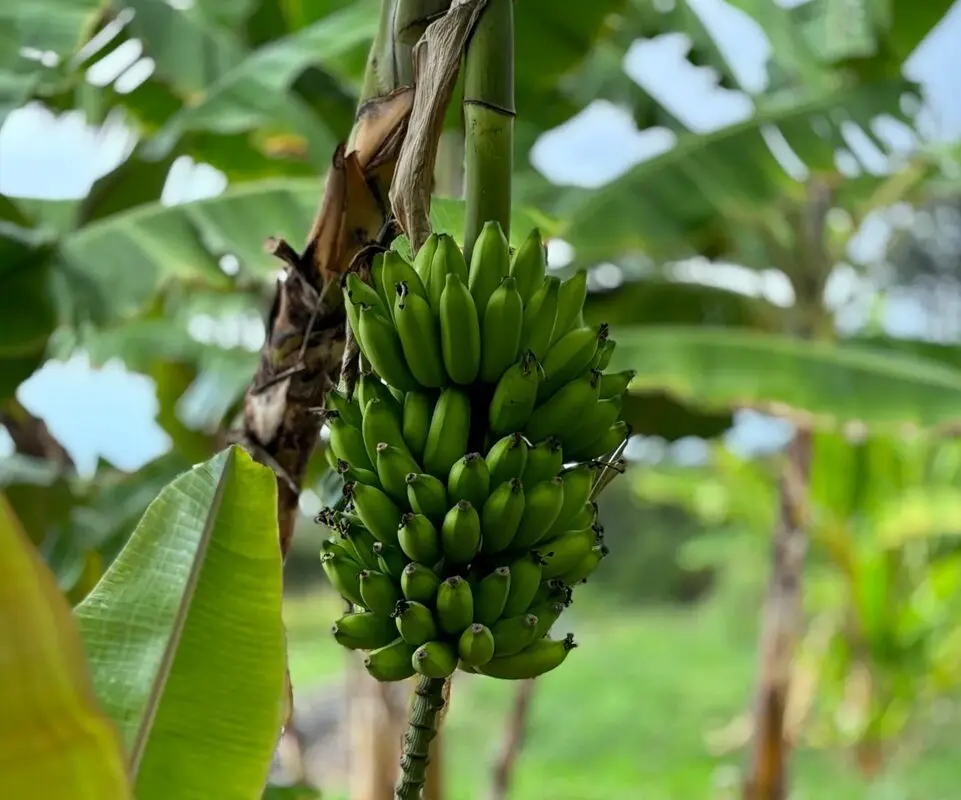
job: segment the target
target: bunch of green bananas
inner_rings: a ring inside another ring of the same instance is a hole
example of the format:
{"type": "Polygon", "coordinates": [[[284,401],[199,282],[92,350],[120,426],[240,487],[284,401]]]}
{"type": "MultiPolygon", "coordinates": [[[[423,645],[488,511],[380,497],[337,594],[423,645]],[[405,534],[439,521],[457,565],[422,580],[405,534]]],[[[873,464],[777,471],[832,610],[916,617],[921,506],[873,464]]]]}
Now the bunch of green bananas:
{"type": "Polygon", "coordinates": [[[490,221],[477,239],[470,267],[450,235],[432,235],[411,263],[392,250],[375,258],[370,286],[351,273],[346,282],[347,314],[366,364],[352,396],[328,392],[324,414],[329,431],[328,458],[346,482],[339,509],[325,509],[317,518],[335,534],[324,543],[321,562],[335,589],[357,608],[334,624],[333,635],[344,647],[368,651],[366,669],[379,681],[397,681],[414,674],[446,678],[457,668],[501,679],[531,679],[560,665],[574,646],[573,637],[550,639],[550,630],[571,600],[573,586],[587,579],[607,553],[593,500],[602,458],[618,448],[630,433],[619,412],[632,372],[604,373],[614,347],[606,326],[587,327],[582,316],[587,274],[582,272],[564,282],[546,273],[545,247],[535,229],[513,256],[500,225],[490,221]]]}

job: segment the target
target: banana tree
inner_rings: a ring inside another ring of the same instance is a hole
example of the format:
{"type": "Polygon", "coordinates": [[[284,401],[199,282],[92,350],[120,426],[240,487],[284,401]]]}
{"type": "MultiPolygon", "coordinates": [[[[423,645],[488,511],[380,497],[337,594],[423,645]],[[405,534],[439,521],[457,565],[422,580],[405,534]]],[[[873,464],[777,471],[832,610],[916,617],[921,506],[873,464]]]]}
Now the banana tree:
{"type": "MultiPolygon", "coordinates": [[[[806,611],[811,621],[797,651],[787,712],[789,739],[815,748],[846,747],[861,772],[872,778],[897,751],[912,723],[923,718],[933,702],[956,691],[957,627],[953,622],[958,599],[956,534],[958,445],[931,437],[863,436],[853,432],[814,436],[810,492],[810,557],[806,611]]],[[[777,465],[770,457],[744,459],[717,445],[704,466],[651,468],[635,473],[634,490],[648,502],[679,505],[717,531],[692,544],[686,557],[699,564],[728,559],[736,546],[738,569],[762,563],[758,546],[775,520],[777,503],[777,465]],[[734,535],[737,543],[711,540],[734,535]]]]}

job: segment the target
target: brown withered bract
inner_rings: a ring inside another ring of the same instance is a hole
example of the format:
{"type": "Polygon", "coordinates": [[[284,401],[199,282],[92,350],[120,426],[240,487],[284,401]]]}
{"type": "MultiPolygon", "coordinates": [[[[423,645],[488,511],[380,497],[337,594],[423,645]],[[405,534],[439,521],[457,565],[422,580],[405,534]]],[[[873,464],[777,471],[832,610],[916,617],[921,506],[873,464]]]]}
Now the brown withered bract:
{"type": "Polygon", "coordinates": [[[284,277],[279,280],[267,323],[267,333],[256,375],[245,397],[243,428],[236,436],[259,461],[273,468],[278,477],[278,512],[282,553],[288,551],[296,517],[300,485],[318,437],[321,421],[311,409],[322,405],[325,392],[338,382],[345,349],[345,313],[341,279],[348,269],[365,270],[381,245],[379,240],[389,225],[388,193],[413,102],[413,89],[405,87],[360,108],[351,146],[341,145],[334,153],[318,215],[308,235],[306,248],[300,254],[284,240],[268,240],[268,250],[287,264],[284,277]]]}

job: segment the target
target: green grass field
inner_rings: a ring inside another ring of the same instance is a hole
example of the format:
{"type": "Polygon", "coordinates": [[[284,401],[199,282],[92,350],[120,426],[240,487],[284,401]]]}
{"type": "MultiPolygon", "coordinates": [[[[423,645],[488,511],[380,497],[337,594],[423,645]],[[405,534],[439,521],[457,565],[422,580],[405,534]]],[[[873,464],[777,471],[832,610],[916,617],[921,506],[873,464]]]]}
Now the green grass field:
{"type": "MultiPolygon", "coordinates": [[[[705,735],[726,725],[742,711],[751,694],[755,669],[756,602],[715,599],[693,610],[647,610],[628,613],[607,608],[598,598],[588,596],[567,611],[557,632],[574,631],[580,644],[562,668],[538,681],[526,746],[518,764],[511,800],[718,800],[735,797],[743,753],[712,757],[705,743],[705,735]]],[[[867,785],[841,754],[807,751],[797,753],[792,764],[792,800],[950,800],[961,797],[961,765],[958,742],[961,725],[947,724],[923,731],[924,755],[895,759],[882,779],[867,785]]],[[[448,800],[476,800],[486,796],[490,766],[497,750],[514,690],[513,684],[459,675],[452,689],[452,706],[445,727],[448,800]]],[[[329,601],[294,599],[288,610],[292,676],[297,686],[316,684],[339,674],[344,655],[325,634],[336,608],[329,601]]]]}

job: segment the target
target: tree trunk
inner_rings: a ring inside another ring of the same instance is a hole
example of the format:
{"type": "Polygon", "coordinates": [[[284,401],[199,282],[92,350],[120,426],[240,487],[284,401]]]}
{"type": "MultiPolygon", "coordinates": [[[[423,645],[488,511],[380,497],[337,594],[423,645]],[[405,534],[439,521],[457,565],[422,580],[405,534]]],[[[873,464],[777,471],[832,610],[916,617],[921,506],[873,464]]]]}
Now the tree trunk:
{"type": "Polygon", "coordinates": [[[811,433],[800,430],[788,448],[787,461],[781,478],[780,517],[772,542],[772,568],[764,606],[760,651],[760,664],[755,712],[753,760],[743,790],[743,800],[786,800],[788,746],[784,731],[793,655],[802,630],[802,583],[804,562],[808,544],[804,513],[811,451],[811,433]]]}
{"type": "Polygon", "coordinates": [[[501,750],[494,766],[489,800],[506,800],[513,777],[515,766],[525,740],[528,719],[535,686],[534,680],[525,680],[518,685],[507,729],[504,736],[501,750]]]}
{"type": "MultiPolygon", "coordinates": [[[[785,726],[794,651],[803,634],[803,570],[809,539],[806,529],[809,479],[813,434],[800,423],[794,438],[788,447],[779,486],[780,512],[772,543],[772,565],[764,607],[759,652],[760,660],[755,710],[753,758],[743,788],[743,800],[786,800],[788,792],[787,763],[790,746],[785,726]]],[[[828,183],[815,179],[808,184],[808,197],[795,226],[795,247],[783,256],[795,291],[794,334],[802,338],[825,338],[832,336],[833,320],[824,310],[823,299],[824,288],[834,262],[825,234],[826,218],[833,202],[833,191],[828,183]]]]}
{"type": "Polygon", "coordinates": [[[364,669],[361,658],[352,653],[350,658],[349,703],[350,756],[349,773],[349,795],[352,800],[393,800],[394,786],[399,770],[400,743],[404,725],[408,694],[413,685],[409,682],[394,684],[381,684],[371,678],[364,669]]]}

